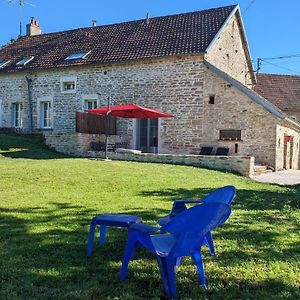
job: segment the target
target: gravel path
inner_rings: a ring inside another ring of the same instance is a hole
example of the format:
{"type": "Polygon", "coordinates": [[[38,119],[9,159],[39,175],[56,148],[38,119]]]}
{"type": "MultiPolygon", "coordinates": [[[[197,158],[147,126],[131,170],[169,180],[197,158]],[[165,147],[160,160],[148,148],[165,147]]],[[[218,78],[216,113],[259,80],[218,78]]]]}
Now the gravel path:
{"type": "Polygon", "coordinates": [[[281,185],[293,185],[300,184],[300,170],[287,170],[283,171],[275,172],[263,174],[256,176],[251,176],[252,179],[256,181],[268,183],[275,183],[281,185]]]}

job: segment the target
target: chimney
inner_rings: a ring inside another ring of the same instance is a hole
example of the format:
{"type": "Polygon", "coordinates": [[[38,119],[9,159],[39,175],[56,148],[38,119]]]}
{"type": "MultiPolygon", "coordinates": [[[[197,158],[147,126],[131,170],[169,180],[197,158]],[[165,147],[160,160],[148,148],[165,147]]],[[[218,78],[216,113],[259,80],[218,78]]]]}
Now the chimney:
{"type": "Polygon", "coordinates": [[[97,25],[97,20],[92,20],[92,27],[96,27],[97,25]]]}
{"type": "Polygon", "coordinates": [[[34,17],[31,17],[31,23],[26,25],[26,35],[28,36],[41,35],[42,33],[42,31],[37,21],[34,17]]]}

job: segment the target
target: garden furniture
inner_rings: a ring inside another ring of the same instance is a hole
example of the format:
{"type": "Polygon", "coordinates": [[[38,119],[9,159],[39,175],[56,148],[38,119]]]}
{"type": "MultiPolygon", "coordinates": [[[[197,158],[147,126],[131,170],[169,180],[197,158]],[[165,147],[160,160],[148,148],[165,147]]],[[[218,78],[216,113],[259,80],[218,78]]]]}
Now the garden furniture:
{"type": "Polygon", "coordinates": [[[164,226],[159,228],[142,224],[134,224],[129,227],[128,232],[128,238],[122,262],[121,276],[121,280],[125,280],[128,267],[129,261],[133,259],[136,247],[140,245],[144,247],[156,256],[161,275],[164,289],[166,296],[171,297],[176,297],[176,279],[175,268],[177,259],[186,256],[191,256],[197,267],[201,284],[206,288],[206,283],[203,264],[201,254],[201,246],[207,234],[230,216],[231,210],[230,206],[225,203],[203,203],[202,205],[198,205],[184,211],[176,216],[164,226]],[[166,234],[160,234],[161,230],[166,234]],[[158,234],[153,233],[158,232],[158,234]]]}
{"type": "MultiPolygon", "coordinates": [[[[163,217],[158,220],[158,224],[162,226],[166,225],[173,218],[180,213],[186,210],[187,208],[186,204],[200,204],[214,202],[221,202],[226,204],[231,205],[232,202],[236,194],[236,190],[234,186],[225,186],[215,190],[200,200],[178,199],[173,202],[173,207],[171,211],[167,216],[163,217]]],[[[215,255],[215,250],[214,246],[213,239],[211,232],[208,232],[204,241],[204,244],[208,246],[210,251],[210,255],[215,255]]],[[[226,220],[224,220],[218,225],[222,225],[226,220]]]]}
{"type": "Polygon", "coordinates": [[[135,223],[140,223],[143,221],[140,217],[132,215],[122,214],[99,214],[94,217],[91,222],[90,227],[88,240],[87,251],[87,256],[90,256],[92,252],[94,237],[96,226],[99,225],[100,229],[99,244],[102,245],[105,243],[106,237],[106,228],[107,226],[114,227],[122,227],[127,228],[131,225],[135,223]]]}

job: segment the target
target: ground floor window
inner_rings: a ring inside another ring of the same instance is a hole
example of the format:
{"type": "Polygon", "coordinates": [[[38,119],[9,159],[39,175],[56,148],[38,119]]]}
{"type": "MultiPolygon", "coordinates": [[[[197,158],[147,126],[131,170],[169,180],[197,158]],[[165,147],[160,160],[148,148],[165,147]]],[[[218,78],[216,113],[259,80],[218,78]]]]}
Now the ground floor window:
{"type": "Polygon", "coordinates": [[[93,109],[97,108],[97,100],[95,99],[88,99],[90,100],[85,100],[85,110],[89,109],[93,109]]]}
{"type": "Polygon", "coordinates": [[[222,140],[241,140],[241,130],[220,130],[219,135],[219,139],[222,140]]]}
{"type": "Polygon", "coordinates": [[[41,110],[40,114],[41,118],[40,123],[41,121],[41,127],[44,128],[51,128],[52,124],[51,123],[51,103],[50,101],[40,102],[40,110],[41,110]]]}
{"type": "Polygon", "coordinates": [[[139,119],[137,123],[137,148],[142,151],[144,152],[157,153],[158,151],[158,119],[139,119]]]}
{"type": "Polygon", "coordinates": [[[22,126],[22,115],[23,107],[22,103],[13,103],[13,126],[16,128],[21,128],[22,126]]]}

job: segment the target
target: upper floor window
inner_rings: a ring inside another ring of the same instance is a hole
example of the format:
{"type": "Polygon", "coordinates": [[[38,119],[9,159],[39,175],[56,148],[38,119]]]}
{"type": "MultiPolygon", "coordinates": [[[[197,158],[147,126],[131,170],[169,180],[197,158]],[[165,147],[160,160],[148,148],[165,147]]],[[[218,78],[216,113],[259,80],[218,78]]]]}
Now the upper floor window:
{"type": "Polygon", "coordinates": [[[22,118],[23,104],[21,103],[13,103],[13,127],[17,128],[21,128],[22,126],[22,118]]]}
{"type": "Polygon", "coordinates": [[[75,90],[75,83],[74,81],[70,81],[68,82],[64,82],[63,85],[63,91],[75,90]]]}
{"type": "Polygon", "coordinates": [[[77,51],[79,52],[74,52],[70,54],[70,55],[65,58],[65,60],[74,60],[83,59],[92,51],[77,51]]]}
{"type": "Polygon", "coordinates": [[[241,140],[241,130],[220,130],[220,140],[241,140]]]}
{"type": "Polygon", "coordinates": [[[215,95],[209,95],[209,104],[215,104],[215,95]]]}
{"type": "Polygon", "coordinates": [[[60,81],[61,81],[61,92],[64,93],[76,93],[77,81],[77,77],[75,76],[69,76],[65,77],[62,77],[60,81]]]}
{"type": "Polygon", "coordinates": [[[0,68],[2,68],[8,64],[9,62],[10,61],[6,61],[0,60],[0,68]]]}
{"type": "Polygon", "coordinates": [[[22,59],[18,62],[15,64],[18,66],[24,66],[34,59],[34,57],[32,56],[30,57],[26,57],[22,59]]]}

